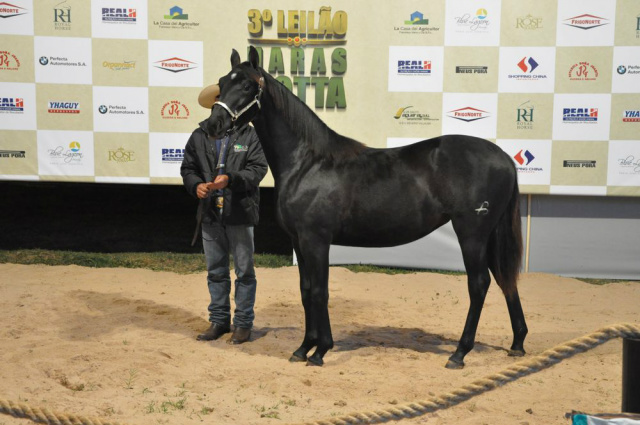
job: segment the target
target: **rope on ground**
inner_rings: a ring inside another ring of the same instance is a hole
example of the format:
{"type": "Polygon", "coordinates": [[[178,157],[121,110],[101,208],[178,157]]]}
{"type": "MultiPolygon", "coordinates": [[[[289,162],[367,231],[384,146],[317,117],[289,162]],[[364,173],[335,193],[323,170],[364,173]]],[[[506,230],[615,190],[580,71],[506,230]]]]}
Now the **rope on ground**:
{"type": "MultiPolygon", "coordinates": [[[[405,405],[382,410],[354,413],[347,415],[308,423],[304,425],[353,425],[374,424],[416,417],[457,405],[471,398],[552,366],[568,358],[596,347],[614,338],[640,338],[640,326],[632,324],[618,324],[603,328],[583,337],[577,338],[545,351],[538,355],[515,363],[502,371],[477,380],[451,392],[422,401],[418,401],[405,405]]],[[[25,403],[17,403],[0,398],[0,413],[28,419],[38,423],[53,425],[125,425],[124,423],[70,414],[52,412],[47,409],[32,407],[25,403]]]]}
{"type": "Polygon", "coordinates": [[[31,419],[33,422],[51,425],[125,425],[124,423],[111,421],[93,417],[80,416],[72,414],[53,412],[45,408],[33,407],[25,403],[18,403],[0,398],[0,413],[7,414],[19,418],[31,419]]]}
{"type": "Polygon", "coordinates": [[[585,336],[574,339],[545,351],[538,355],[515,363],[502,371],[485,377],[463,386],[451,392],[422,401],[418,401],[405,405],[382,410],[353,413],[339,417],[305,423],[305,425],[353,425],[374,424],[420,416],[429,413],[455,406],[474,397],[521,378],[553,366],[563,360],[596,347],[614,338],[640,338],[640,326],[632,324],[618,324],[603,328],[585,336]]]}

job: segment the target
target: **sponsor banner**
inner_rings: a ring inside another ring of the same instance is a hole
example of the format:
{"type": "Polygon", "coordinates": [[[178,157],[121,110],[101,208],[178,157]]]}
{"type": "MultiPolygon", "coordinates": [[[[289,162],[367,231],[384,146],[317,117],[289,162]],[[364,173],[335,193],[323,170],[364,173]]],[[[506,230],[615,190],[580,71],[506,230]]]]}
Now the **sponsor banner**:
{"type": "Polygon", "coordinates": [[[0,128],[10,130],[36,130],[36,91],[35,84],[23,83],[0,83],[0,128]]]}
{"type": "Polygon", "coordinates": [[[204,27],[201,17],[203,16],[200,7],[191,6],[187,4],[180,3],[164,9],[156,7],[150,10],[150,23],[149,27],[150,33],[150,38],[167,39],[194,39],[194,33],[202,38],[204,27]]]}
{"type": "Polygon", "coordinates": [[[163,41],[149,40],[148,66],[149,72],[149,86],[184,87],[203,87],[203,43],[200,41],[163,41]]]}
{"type": "Polygon", "coordinates": [[[556,22],[557,0],[525,0],[517,2],[502,2],[501,29],[500,45],[504,46],[555,46],[556,34],[556,22]]]}
{"type": "Polygon", "coordinates": [[[512,140],[499,139],[495,142],[499,146],[511,157],[515,164],[518,175],[518,181],[520,185],[549,185],[551,177],[551,164],[552,144],[552,140],[512,140]]]}
{"type": "Polygon", "coordinates": [[[191,133],[149,133],[149,165],[151,178],[152,177],[180,178],[180,168],[184,155],[184,150],[191,133]]]}
{"type": "Polygon", "coordinates": [[[135,86],[139,87],[144,86],[148,86],[148,70],[147,66],[148,50],[148,42],[145,40],[127,40],[127,50],[120,49],[121,40],[108,39],[93,39],[93,84],[104,86],[135,86]]]}
{"type": "Polygon", "coordinates": [[[497,91],[498,75],[498,62],[499,50],[495,47],[447,47],[445,50],[445,59],[444,92],[471,92],[484,93],[497,91]]]}
{"type": "Polygon", "coordinates": [[[74,84],[92,84],[92,78],[91,39],[85,38],[39,37],[35,37],[34,42],[35,76],[37,83],[74,84]]]}
{"type": "Polygon", "coordinates": [[[93,38],[142,39],[147,39],[148,17],[146,0],[92,0],[91,5],[91,12],[92,34],[93,38]]]}
{"type": "Polygon", "coordinates": [[[616,1],[587,0],[567,0],[558,2],[557,25],[557,46],[612,46],[614,41],[616,12],[616,1]]]}
{"type": "Polygon", "coordinates": [[[389,46],[389,61],[388,90],[391,92],[438,92],[442,91],[443,83],[443,60],[444,51],[442,47],[401,46],[389,46]]]}
{"type": "Polygon", "coordinates": [[[34,33],[33,0],[11,0],[9,1],[0,1],[0,34],[27,35],[33,35],[34,33]]]}
{"type": "Polygon", "coordinates": [[[423,45],[442,45],[444,40],[444,13],[443,4],[432,4],[426,9],[419,10],[402,8],[395,10],[392,29],[393,30],[394,40],[411,41],[419,41],[423,45]]]}
{"type": "Polygon", "coordinates": [[[640,141],[636,140],[609,140],[607,185],[612,186],[640,186],[640,141]]]}
{"type": "Polygon", "coordinates": [[[554,47],[500,47],[499,92],[526,93],[553,93],[555,85],[555,62],[556,52],[554,47]]]}
{"type": "Polygon", "coordinates": [[[95,176],[103,178],[149,178],[149,150],[148,135],[139,133],[134,134],[128,133],[95,133],[95,176]]]}
{"type": "Polygon", "coordinates": [[[608,140],[609,136],[611,117],[611,95],[607,94],[556,94],[554,98],[553,140],[582,140],[586,141],[599,140],[608,140]]]}
{"type": "Polygon", "coordinates": [[[16,179],[11,176],[23,176],[27,178],[31,178],[38,175],[36,131],[22,131],[0,130],[0,140],[2,140],[2,145],[0,148],[0,178],[9,179],[16,179]]]}
{"type": "Polygon", "coordinates": [[[628,47],[614,47],[613,54],[612,86],[611,91],[614,93],[640,93],[640,47],[628,47]]]}
{"type": "Polygon", "coordinates": [[[94,131],[101,132],[115,132],[144,133],[148,132],[149,127],[148,94],[148,88],[144,87],[105,87],[93,86],[93,103],[94,131]]]}
{"type": "Polygon", "coordinates": [[[553,94],[522,94],[500,93],[498,96],[498,112],[500,118],[498,122],[498,139],[551,139],[552,133],[553,107],[553,94]]]}
{"type": "Polygon", "coordinates": [[[45,175],[50,176],[94,176],[94,156],[93,133],[85,131],[65,131],[39,130],[37,134],[38,156],[38,172],[41,176],[45,175]]]}
{"type": "Polygon", "coordinates": [[[45,130],[76,130],[93,131],[92,100],[92,87],[84,85],[42,84],[37,84],[37,106],[38,128],[45,130]]]}
{"type": "Polygon", "coordinates": [[[91,2],[80,0],[55,0],[46,2],[42,1],[36,2],[36,9],[34,14],[35,30],[35,34],[39,36],[72,37],[91,37],[91,2]]]}
{"type": "Polygon", "coordinates": [[[552,158],[551,185],[564,186],[606,186],[607,182],[607,164],[608,142],[604,141],[592,141],[588,142],[578,141],[562,141],[554,140],[552,146],[552,158]]]}
{"type": "Polygon", "coordinates": [[[166,87],[151,87],[149,90],[149,119],[150,131],[159,133],[170,132],[184,133],[193,131],[199,124],[199,122],[207,118],[210,114],[210,110],[201,107],[197,102],[200,88],[182,88],[178,89],[166,87]]]}
{"type": "Polygon", "coordinates": [[[445,33],[445,45],[450,46],[498,46],[500,39],[500,30],[501,2],[498,0],[489,0],[480,2],[476,1],[468,2],[446,2],[445,33]]]}
{"type": "Polygon", "coordinates": [[[615,46],[640,46],[640,10],[638,9],[637,0],[617,0],[616,5],[615,46]]]}
{"type": "Polygon", "coordinates": [[[486,94],[470,93],[443,93],[443,117],[442,130],[443,134],[464,134],[484,138],[495,139],[496,135],[497,115],[497,94],[493,93],[486,94]]]}
{"type": "Polygon", "coordinates": [[[31,83],[34,81],[33,38],[17,35],[2,35],[3,44],[0,48],[0,81],[7,82],[24,82],[31,83]]]}
{"type": "Polygon", "coordinates": [[[613,47],[557,47],[556,75],[556,85],[555,89],[556,93],[611,93],[612,72],[611,72],[613,47]]]}

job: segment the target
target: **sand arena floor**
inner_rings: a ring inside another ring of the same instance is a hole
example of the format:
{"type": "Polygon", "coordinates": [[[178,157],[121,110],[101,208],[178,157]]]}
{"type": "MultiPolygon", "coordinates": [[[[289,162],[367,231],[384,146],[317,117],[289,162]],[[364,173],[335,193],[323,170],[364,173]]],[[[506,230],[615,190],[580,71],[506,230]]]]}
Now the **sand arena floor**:
{"type": "MultiPolygon", "coordinates": [[[[0,398],[58,411],[103,418],[130,424],[279,424],[320,420],[354,412],[384,409],[436,396],[509,366],[519,360],[506,356],[512,338],[506,305],[497,285],[491,285],[478,331],[476,348],[466,357],[466,368],[457,372],[443,368],[462,331],[468,305],[466,277],[423,273],[391,276],[382,274],[353,273],[343,268],[330,269],[330,310],[335,348],[326,354],[324,368],[291,363],[287,359],[303,338],[303,314],[298,287],[298,268],[258,269],[258,289],[255,326],[251,343],[233,347],[222,340],[198,343],[194,336],[207,327],[205,274],[183,275],[138,269],[96,269],[73,266],[56,267],[0,264],[0,398]]],[[[615,340],[557,365],[443,411],[400,421],[405,424],[567,424],[564,414],[574,409],[593,413],[621,411],[621,340],[615,340]]],[[[595,286],[572,279],[543,274],[523,274],[519,285],[530,332],[524,347],[532,355],[605,326],[623,322],[639,323],[640,282],[629,282],[595,286]]],[[[28,424],[33,422],[0,415],[0,425],[28,424]]]]}

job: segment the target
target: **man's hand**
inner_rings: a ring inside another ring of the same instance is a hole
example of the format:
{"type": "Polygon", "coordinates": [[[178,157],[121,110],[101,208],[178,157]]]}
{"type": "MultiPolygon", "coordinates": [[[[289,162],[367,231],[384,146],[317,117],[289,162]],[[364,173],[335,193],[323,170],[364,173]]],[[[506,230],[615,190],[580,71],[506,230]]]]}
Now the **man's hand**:
{"type": "Polygon", "coordinates": [[[209,196],[210,192],[210,188],[208,187],[210,183],[200,183],[199,185],[198,183],[196,194],[199,199],[203,199],[209,196]]]}
{"type": "Polygon", "coordinates": [[[207,184],[210,191],[211,190],[215,190],[222,189],[228,186],[229,181],[229,177],[225,174],[221,174],[223,175],[218,175],[214,180],[214,181],[207,184]]]}

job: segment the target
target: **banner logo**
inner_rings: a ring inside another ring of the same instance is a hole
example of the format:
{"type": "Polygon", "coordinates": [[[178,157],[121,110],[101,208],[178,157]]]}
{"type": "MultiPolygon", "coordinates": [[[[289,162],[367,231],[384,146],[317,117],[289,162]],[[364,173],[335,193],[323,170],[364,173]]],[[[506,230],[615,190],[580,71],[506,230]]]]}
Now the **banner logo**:
{"type": "Polygon", "coordinates": [[[475,16],[472,17],[472,15],[468,13],[463,15],[459,17],[453,17],[459,29],[465,32],[483,32],[487,31],[491,23],[492,22],[488,19],[488,13],[486,9],[481,8],[476,11],[475,16]]]}
{"type": "Polygon", "coordinates": [[[61,146],[48,150],[49,157],[54,160],[58,160],[68,164],[71,163],[77,163],[82,161],[84,155],[81,151],[81,146],[79,142],[73,140],[69,145],[67,149],[65,149],[61,146]]]}
{"type": "Polygon", "coordinates": [[[172,100],[172,101],[165,103],[162,108],[160,114],[163,119],[188,119],[190,115],[190,111],[186,105],[176,100],[172,100]]]}
{"type": "Polygon", "coordinates": [[[633,155],[629,155],[624,158],[618,159],[618,164],[621,169],[620,174],[633,175],[640,175],[640,159],[636,159],[633,155]]]}
{"type": "Polygon", "coordinates": [[[163,148],[161,152],[161,157],[162,163],[180,163],[184,160],[184,155],[185,149],[175,149],[163,148]]]}
{"type": "Polygon", "coordinates": [[[428,113],[421,113],[420,111],[416,111],[413,106],[400,107],[393,117],[396,121],[397,119],[400,125],[430,125],[434,122],[440,120],[436,118],[431,118],[428,113]]]}
{"type": "Polygon", "coordinates": [[[623,112],[623,116],[622,121],[625,122],[640,122],[640,110],[626,110],[624,111],[623,112]]]}
{"type": "Polygon", "coordinates": [[[599,17],[593,15],[587,14],[580,15],[570,18],[564,20],[563,24],[576,28],[587,30],[609,24],[608,19],[599,17]]]}
{"type": "Polygon", "coordinates": [[[127,24],[135,24],[137,21],[137,13],[135,8],[102,8],[102,23],[127,24]]]}
{"type": "Polygon", "coordinates": [[[431,71],[432,64],[430,60],[397,60],[397,71],[399,75],[430,75],[432,70],[431,71]]]}
{"type": "Polygon", "coordinates": [[[68,5],[66,0],[54,6],[54,26],[55,30],[71,30],[71,7],[68,5]]]}
{"type": "Polygon", "coordinates": [[[121,147],[115,150],[108,150],[108,161],[114,161],[119,163],[123,163],[135,161],[134,154],[136,152],[127,150],[121,147]]]}
{"type": "Polygon", "coordinates": [[[0,158],[26,158],[26,151],[8,150],[0,150],[0,158]]]}
{"type": "Polygon", "coordinates": [[[542,23],[542,18],[538,17],[534,17],[530,14],[524,17],[516,17],[516,23],[515,28],[519,29],[530,30],[535,30],[543,28],[542,23]]]}
{"type": "Polygon", "coordinates": [[[104,61],[102,64],[103,67],[108,68],[112,71],[126,71],[131,70],[136,68],[136,61],[124,61],[120,62],[112,62],[104,61]]]}
{"type": "Polygon", "coordinates": [[[466,122],[471,122],[490,117],[489,112],[481,110],[471,107],[466,107],[447,112],[447,116],[451,118],[457,119],[466,122]]]}
{"type": "Polygon", "coordinates": [[[563,160],[563,167],[566,168],[596,168],[596,161],[594,160],[563,160]]]}
{"type": "Polygon", "coordinates": [[[175,20],[187,20],[189,16],[188,14],[183,14],[183,9],[177,6],[173,6],[169,11],[169,15],[164,15],[164,19],[175,20]]]}
{"type": "Polygon", "coordinates": [[[522,166],[522,165],[527,166],[535,159],[535,157],[529,150],[525,150],[523,154],[523,150],[520,150],[514,157],[515,160],[522,166]]]}
{"type": "Polygon", "coordinates": [[[531,57],[525,57],[516,65],[525,73],[530,73],[538,67],[538,63],[531,57]]]}
{"type": "Polygon", "coordinates": [[[248,11],[248,22],[249,44],[256,46],[259,56],[259,65],[298,96],[303,102],[307,102],[307,90],[311,89],[314,93],[310,95],[316,108],[345,109],[347,104],[343,77],[347,70],[347,51],[343,46],[347,44],[348,14],[342,10],[333,12],[331,7],[322,6],[319,11],[291,10],[278,10],[275,17],[269,9],[264,10],[252,9],[248,11]],[[285,62],[282,48],[290,48],[290,60],[285,62]]]}
{"type": "Polygon", "coordinates": [[[5,2],[0,2],[0,18],[4,19],[13,17],[28,13],[27,12],[27,9],[5,2]]]}
{"type": "Polygon", "coordinates": [[[156,61],[154,67],[175,73],[196,69],[198,67],[196,63],[183,59],[177,57],[173,57],[164,60],[156,61]]]}
{"type": "Polygon", "coordinates": [[[488,67],[486,66],[456,66],[456,73],[469,74],[487,74],[488,72],[488,67]]]}
{"type": "Polygon", "coordinates": [[[77,102],[56,102],[48,101],[48,113],[76,114],[80,114],[79,103],[77,102]]]}
{"type": "Polygon", "coordinates": [[[584,61],[575,64],[571,66],[568,73],[569,79],[573,81],[595,81],[598,77],[599,73],[596,67],[588,62],[584,61]]]}
{"type": "Polygon", "coordinates": [[[518,106],[517,111],[517,117],[516,126],[518,130],[532,130],[534,120],[533,115],[535,107],[528,101],[518,106]]]}
{"type": "Polygon", "coordinates": [[[402,34],[431,34],[439,31],[441,28],[433,26],[429,27],[429,19],[424,16],[421,12],[415,11],[410,15],[410,19],[404,21],[404,25],[400,26],[394,26],[394,30],[402,34]]]}
{"type": "Polygon", "coordinates": [[[563,123],[597,123],[598,119],[598,108],[563,108],[563,123]]]}
{"type": "Polygon", "coordinates": [[[0,71],[15,71],[19,70],[21,64],[18,58],[12,53],[8,51],[0,51],[0,71]]]}
{"type": "Polygon", "coordinates": [[[24,113],[24,99],[22,98],[0,97],[0,113],[24,113]]]}

